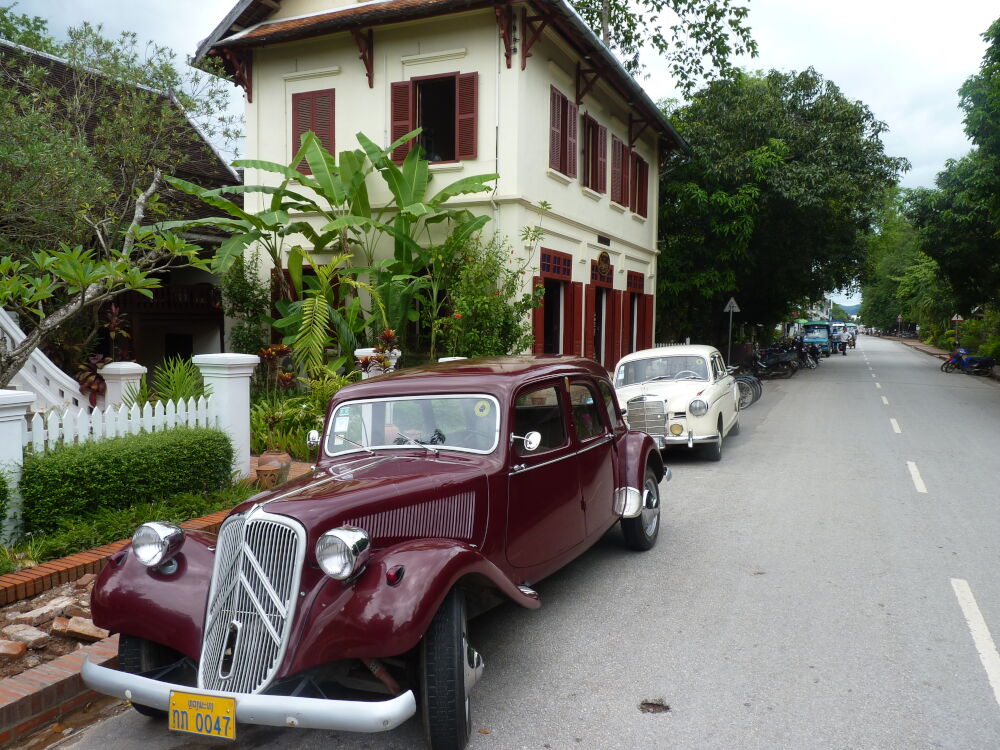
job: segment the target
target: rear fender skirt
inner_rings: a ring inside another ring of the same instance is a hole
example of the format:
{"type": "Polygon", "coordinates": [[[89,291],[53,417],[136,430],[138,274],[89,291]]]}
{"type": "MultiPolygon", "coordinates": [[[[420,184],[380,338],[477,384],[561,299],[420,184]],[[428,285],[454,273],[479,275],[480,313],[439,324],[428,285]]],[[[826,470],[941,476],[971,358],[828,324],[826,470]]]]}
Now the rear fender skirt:
{"type": "Polygon", "coordinates": [[[379,658],[405,653],[418,644],[445,597],[454,585],[464,579],[492,588],[521,606],[532,609],[541,606],[537,595],[523,591],[474,547],[447,539],[426,539],[404,542],[375,553],[360,576],[347,584],[324,577],[306,598],[301,617],[292,633],[292,645],[280,674],[293,674],[316,665],[347,658],[379,658]],[[402,579],[394,585],[387,584],[387,572],[399,566],[404,568],[402,579]]]}

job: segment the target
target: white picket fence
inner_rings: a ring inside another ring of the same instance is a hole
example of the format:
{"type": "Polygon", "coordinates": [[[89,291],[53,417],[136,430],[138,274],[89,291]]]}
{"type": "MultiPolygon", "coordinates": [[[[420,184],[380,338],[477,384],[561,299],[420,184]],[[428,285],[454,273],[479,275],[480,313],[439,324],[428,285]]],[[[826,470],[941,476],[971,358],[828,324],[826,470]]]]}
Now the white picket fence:
{"type": "Polygon", "coordinates": [[[154,432],[180,427],[219,427],[219,419],[213,408],[212,396],[196,399],[192,398],[187,400],[160,402],[154,404],[134,405],[130,408],[123,406],[110,406],[103,410],[96,409],[92,412],[85,408],[53,409],[45,413],[34,413],[30,421],[25,417],[21,443],[23,447],[31,446],[36,452],[52,448],[59,444],[72,444],[139,433],[143,431],[154,432]]]}

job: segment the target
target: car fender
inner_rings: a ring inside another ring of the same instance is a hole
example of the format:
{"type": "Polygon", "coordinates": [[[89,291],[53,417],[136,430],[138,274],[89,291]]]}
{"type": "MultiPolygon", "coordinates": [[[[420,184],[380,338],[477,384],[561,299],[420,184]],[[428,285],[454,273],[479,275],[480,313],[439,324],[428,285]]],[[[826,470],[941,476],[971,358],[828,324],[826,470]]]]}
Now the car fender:
{"type": "Polygon", "coordinates": [[[95,583],[91,600],[92,619],[96,625],[110,631],[139,637],[166,645],[197,661],[201,652],[202,629],[214,561],[215,535],[187,530],[182,546],[174,559],[177,565],[173,573],[166,574],[142,565],[131,551],[131,544],[112,556],[95,583]]]}
{"type": "Polygon", "coordinates": [[[324,577],[304,603],[302,615],[292,633],[291,645],[281,673],[292,674],[316,665],[347,658],[369,659],[403,654],[418,644],[448,592],[457,584],[473,592],[500,601],[506,598],[524,607],[533,609],[541,606],[537,594],[522,591],[475,547],[449,539],[435,538],[404,542],[374,553],[363,572],[352,582],[345,583],[324,577]],[[388,571],[402,567],[402,579],[393,586],[387,582],[388,571]]]}
{"type": "Polygon", "coordinates": [[[664,465],[661,454],[654,440],[646,433],[638,431],[628,431],[622,441],[622,449],[621,454],[623,459],[619,463],[619,474],[616,494],[615,513],[631,517],[638,514],[645,477],[646,465],[651,466],[656,474],[657,482],[661,481],[668,472],[664,465]],[[631,495],[632,503],[628,502],[631,495]]]}

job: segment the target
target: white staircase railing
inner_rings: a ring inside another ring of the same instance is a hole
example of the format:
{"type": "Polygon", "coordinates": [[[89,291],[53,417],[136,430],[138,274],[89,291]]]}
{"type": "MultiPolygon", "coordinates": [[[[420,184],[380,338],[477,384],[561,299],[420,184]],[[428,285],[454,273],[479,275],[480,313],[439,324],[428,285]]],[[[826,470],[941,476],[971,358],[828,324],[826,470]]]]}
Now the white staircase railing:
{"type": "MultiPolygon", "coordinates": [[[[20,371],[16,374],[7,388],[14,390],[29,391],[35,394],[34,409],[41,411],[57,406],[82,406],[84,399],[79,390],[79,383],[61,370],[43,353],[36,348],[20,371]]],[[[0,335],[10,348],[24,341],[25,335],[13,318],[8,312],[0,308],[0,335]]]]}

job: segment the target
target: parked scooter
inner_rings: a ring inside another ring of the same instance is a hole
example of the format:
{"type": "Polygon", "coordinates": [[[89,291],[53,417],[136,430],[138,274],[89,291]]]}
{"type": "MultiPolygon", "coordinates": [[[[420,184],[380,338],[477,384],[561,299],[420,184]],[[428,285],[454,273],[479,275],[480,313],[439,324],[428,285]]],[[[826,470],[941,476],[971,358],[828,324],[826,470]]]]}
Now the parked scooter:
{"type": "Polygon", "coordinates": [[[993,357],[977,357],[969,356],[968,350],[963,347],[958,347],[940,367],[943,372],[949,373],[959,369],[967,374],[982,375],[990,375],[995,363],[993,357]]]}

